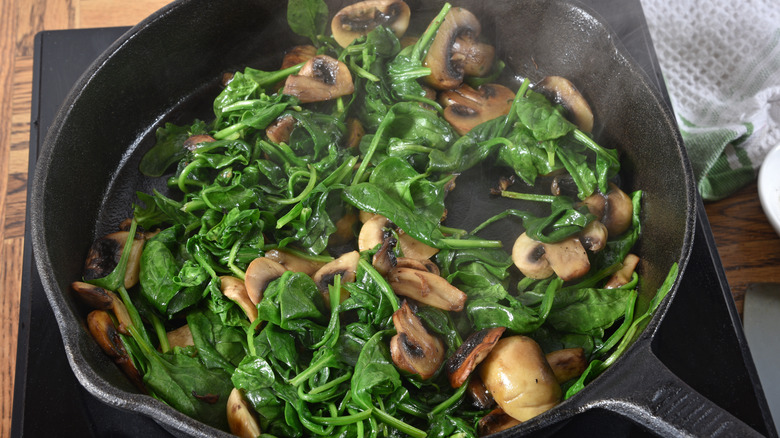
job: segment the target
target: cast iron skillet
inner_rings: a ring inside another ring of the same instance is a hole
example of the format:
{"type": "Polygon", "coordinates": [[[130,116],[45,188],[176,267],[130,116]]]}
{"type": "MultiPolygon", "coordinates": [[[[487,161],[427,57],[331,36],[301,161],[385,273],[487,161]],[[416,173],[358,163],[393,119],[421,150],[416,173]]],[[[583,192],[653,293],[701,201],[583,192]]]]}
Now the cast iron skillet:
{"type": "MultiPolygon", "coordinates": [[[[85,309],[70,295],[69,283],[80,278],[86,250],[95,238],[115,230],[116,225],[131,214],[130,207],[135,191],[164,187],[163,183],[142,178],[136,168],[142,154],[153,145],[154,129],[165,121],[185,123],[195,116],[207,117],[222,74],[249,66],[270,70],[277,69],[283,52],[293,44],[305,42],[288,33],[284,7],[276,0],[233,0],[227,4],[205,0],[179,0],[161,10],[125,34],[87,70],[67,98],[49,132],[36,170],[31,204],[33,248],[41,278],[61,330],[68,359],[79,381],[96,397],[114,406],[147,415],[181,436],[211,436],[224,434],[189,418],[153,398],[139,394],[94,342],[84,326],[85,309]]],[[[696,199],[691,171],[674,119],[656,91],[600,20],[581,6],[563,1],[465,0],[456,4],[470,9],[481,20],[486,37],[497,44],[498,53],[516,75],[536,80],[550,73],[565,76],[577,84],[593,107],[597,123],[594,133],[601,145],[618,147],[622,155],[622,183],[624,190],[644,189],[643,234],[639,249],[642,260],[641,301],[645,306],[675,261],[684,272],[693,238],[696,199]]],[[[755,434],[749,427],[696,392],[671,373],[651,352],[651,340],[677,290],[676,285],[642,334],[622,358],[581,393],[548,412],[502,435],[533,434],[553,430],[579,413],[593,409],[612,412],[659,434],[733,432],[737,437],[755,434]],[[693,406],[698,422],[676,412],[691,412],[693,406]]],[[[425,23],[440,9],[442,1],[409,0],[414,22],[425,23]]],[[[484,194],[461,190],[468,207],[459,214],[465,221],[482,208],[484,194]]],[[[352,2],[330,1],[331,14],[352,2]]]]}

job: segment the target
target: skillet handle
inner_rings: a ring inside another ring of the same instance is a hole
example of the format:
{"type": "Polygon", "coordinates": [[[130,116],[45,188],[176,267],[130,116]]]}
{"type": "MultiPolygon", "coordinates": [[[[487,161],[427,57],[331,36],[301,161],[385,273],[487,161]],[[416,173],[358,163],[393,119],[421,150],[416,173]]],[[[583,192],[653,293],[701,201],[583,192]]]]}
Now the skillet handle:
{"type": "Polygon", "coordinates": [[[608,410],[628,418],[661,436],[740,437],[760,437],[764,436],[753,428],[696,391],[669,370],[651,351],[648,346],[634,350],[633,354],[623,358],[622,366],[613,368],[614,373],[606,373],[600,377],[606,378],[592,388],[600,387],[601,399],[590,406],[608,410]],[[635,372],[640,369],[649,371],[643,373],[635,372]]]}

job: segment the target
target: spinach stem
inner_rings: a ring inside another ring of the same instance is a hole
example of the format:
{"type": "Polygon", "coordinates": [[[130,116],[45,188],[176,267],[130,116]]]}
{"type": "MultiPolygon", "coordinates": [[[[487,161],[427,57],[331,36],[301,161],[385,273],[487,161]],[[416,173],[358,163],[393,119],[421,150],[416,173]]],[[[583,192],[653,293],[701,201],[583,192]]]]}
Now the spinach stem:
{"type": "Polygon", "coordinates": [[[331,350],[326,350],[326,352],[319,358],[312,362],[308,368],[289,381],[290,385],[294,386],[298,386],[310,377],[314,375],[324,368],[335,364],[335,353],[331,350]]]}
{"type": "Polygon", "coordinates": [[[355,414],[348,415],[344,416],[324,417],[316,416],[312,416],[312,421],[314,421],[326,425],[332,425],[339,426],[351,424],[364,420],[370,417],[374,410],[372,409],[368,409],[355,414]]]}
{"type": "Polygon", "coordinates": [[[374,136],[353,179],[352,183],[353,185],[362,182],[364,174],[377,148],[386,128],[392,123],[395,117],[391,109],[387,114],[382,122],[380,123],[374,136]]]}
{"type": "Polygon", "coordinates": [[[411,56],[411,59],[421,61],[426,54],[434,38],[452,6],[450,3],[445,3],[440,11],[429,25],[425,32],[414,45],[411,56]]]}
{"type": "Polygon", "coordinates": [[[406,423],[401,420],[394,417],[383,410],[375,407],[373,412],[378,419],[387,425],[392,427],[403,433],[415,438],[424,438],[428,435],[426,432],[406,423]]]}
{"type": "Polygon", "coordinates": [[[380,290],[390,302],[395,313],[400,307],[397,296],[385,279],[367,260],[361,258],[358,263],[358,266],[364,270],[378,286],[380,290]]]}
{"type": "MultiPolygon", "coordinates": [[[[274,199],[275,202],[283,205],[287,205],[294,204],[300,202],[308,196],[312,191],[316,185],[317,181],[317,174],[316,170],[313,166],[309,165],[309,179],[307,185],[304,189],[299,195],[292,198],[286,199],[274,199]]],[[[290,180],[290,184],[292,184],[293,178],[291,175],[290,180]]],[[[299,172],[297,172],[292,175],[295,175],[299,172]]]]}
{"type": "Polygon", "coordinates": [[[171,348],[164,325],[158,316],[151,312],[148,316],[151,321],[157,335],[159,343],[160,351],[163,353],[169,352],[171,348]]]}
{"type": "Polygon", "coordinates": [[[428,416],[430,421],[432,422],[436,416],[442,413],[457,403],[463,396],[467,390],[470,377],[457,389],[454,394],[444,401],[438,405],[430,412],[428,416]]]}
{"type": "Polygon", "coordinates": [[[535,201],[540,202],[551,203],[555,200],[555,196],[551,195],[545,195],[526,193],[515,192],[511,191],[504,190],[500,192],[502,197],[520,200],[535,201]]]}
{"type": "Polygon", "coordinates": [[[484,248],[501,248],[503,245],[501,241],[494,240],[472,239],[461,239],[445,238],[438,240],[449,248],[454,249],[484,248]]]}

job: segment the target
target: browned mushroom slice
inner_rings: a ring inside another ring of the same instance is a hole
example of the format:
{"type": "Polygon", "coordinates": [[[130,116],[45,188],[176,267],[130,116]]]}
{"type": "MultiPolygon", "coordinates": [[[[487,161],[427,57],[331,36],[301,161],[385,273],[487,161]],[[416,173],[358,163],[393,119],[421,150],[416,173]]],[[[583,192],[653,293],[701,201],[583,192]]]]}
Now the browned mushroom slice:
{"type": "Polygon", "coordinates": [[[313,275],[326,263],[302,257],[288,251],[277,249],[273,249],[265,252],[265,257],[277,262],[284,266],[287,270],[295,272],[301,272],[313,277],[313,275]]]}
{"type": "Polygon", "coordinates": [[[289,142],[290,136],[295,127],[295,119],[291,114],[286,114],[279,117],[266,128],[265,133],[269,140],[277,144],[289,142]]]}
{"type": "Polygon", "coordinates": [[[194,344],[193,336],[188,324],[186,324],[176,329],[168,332],[166,334],[170,347],[182,347],[193,346],[194,344]]]}
{"type": "Polygon", "coordinates": [[[334,17],[331,23],[333,37],[341,47],[346,47],[359,37],[365,35],[378,26],[383,26],[391,30],[397,37],[401,37],[408,27],[411,14],[409,6],[401,0],[366,0],[348,6],[340,10],[334,17]]]}
{"type": "Polygon", "coordinates": [[[539,345],[533,339],[523,336],[511,336],[498,341],[491,352],[479,367],[479,375],[501,409],[516,420],[525,421],[554,407],[561,399],[562,391],[539,345]]]}
{"type": "Polygon", "coordinates": [[[548,76],[534,86],[540,92],[548,97],[552,101],[563,106],[568,112],[573,122],[581,131],[589,133],[593,130],[594,117],[591,109],[588,103],[582,95],[572,83],[565,78],[558,76],[548,76]]]}
{"type": "Polygon", "coordinates": [[[228,397],[226,414],[229,427],[232,434],[240,438],[255,438],[261,435],[261,429],[252,409],[239,389],[234,388],[228,397]]]}
{"type": "Polygon", "coordinates": [[[601,251],[605,247],[608,237],[608,231],[605,225],[597,220],[592,220],[580,233],[579,238],[583,246],[588,250],[594,253],[601,251]]]}
{"type": "Polygon", "coordinates": [[[411,236],[396,228],[394,224],[384,216],[376,214],[364,222],[358,237],[358,247],[360,252],[372,249],[379,245],[383,244],[388,235],[391,233],[390,229],[396,229],[398,237],[398,245],[404,257],[412,258],[420,260],[426,260],[436,254],[439,250],[417,240],[411,236]]]}
{"type": "Polygon", "coordinates": [[[515,94],[507,87],[497,84],[485,84],[476,89],[464,84],[454,90],[440,92],[439,100],[445,107],[443,114],[445,118],[459,134],[464,135],[476,126],[484,122],[509,113],[515,94]]]}
{"type": "Polygon", "coordinates": [[[344,63],[326,55],[318,55],[306,62],[297,75],[292,75],[287,78],[282,94],[295,96],[303,103],[319,102],[333,99],[354,93],[354,86],[351,74],[348,68],[344,63]]]}
{"type": "Polygon", "coordinates": [[[308,61],[317,55],[317,48],[312,45],[298,45],[286,52],[282,60],[281,69],[286,69],[308,61]]]}
{"type": "Polygon", "coordinates": [[[563,280],[567,281],[582,277],[590,270],[590,262],[586,252],[578,236],[574,236],[555,243],[544,243],[545,256],[554,272],[563,280]]]}
{"type": "Polygon", "coordinates": [[[384,276],[388,274],[397,264],[397,260],[394,249],[397,243],[397,241],[393,235],[388,235],[379,249],[374,255],[372,259],[372,264],[379,273],[384,276]]]}
{"type": "Polygon", "coordinates": [[[522,233],[516,240],[512,252],[512,259],[515,265],[521,272],[524,276],[535,279],[542,279],[550,277],[554,272],[545,256],[545,248],[543,244],[528,237],[526,233],[522,233]]]}
{"type": "Polygon", "coordinates": [[[587,207],[591,214],[595,215],[606,227],[610,236],[618,236],[627,230],[631,225],[633,213],[633,203],[629,196],[613,183],[609,183],[609,190],[607,194],[595,193],[581,202],[587,207]]]}
{"type": "MultiPolygon", "coordinates": [[[[329,286],[333,284],[336,275],[341,275],[341,283],[350,282],[354,282],[356,278],[357,265],[360,259],[360,254],[357,250],[343,254],[338,258],[326,264],[316,272],[312,278],[322,294],[327,305],[330,306],[329,286]]],[[[340,301],[344,301],[349,295],[348,291],[342,287],[340,294],[340,301]]]]}
{"type": "Polygon", "coordinates": [[[608,289],[620,287],[630,282],[634,272],[640,260],[639,257],[634,254],[628,254],[623,260],[621,269],[614,273],[603,287],[608,289]]]}
{"type": "Polygon", "coordinates": [[[441,90],[454,89],[462,83],[467,65],[470,72],[483,72],[488,70],[493,63],[494,51],[492,47],[478,43],[477,39],[481,31],[481,26],[476,16],[467,10],[459,7],[453,7],[447,14],[438,31],[424,59],[423,65],[431,69],[431,74],[426,77],[426,82],[435,88],[441,90]],[[476,65],[476,63],[484,63],[484,65],[476,65]]]}
{"type": "Polygon", "coordinates": [[[392,359],[397,367],[410,373],[419,375],[423,379],[428,379],[436,373],[444,361],[445,349],[443,342],[437,337],[429,333],[421,321],[414,313],[405,299],[400,308],[393,314],[392,318],[397,334],[390,339],[390,350],[392,359]]]}
{"type": "Polygon", "coordinates": [[[220,289],[223,295],[238,304],[249,319],[251,323],[257,318],[258,314],[257,307],[250,299],[246,288],[243,281],[237,278],[230,276],[220,276],[220,289]]]}
{"type": "Polygon", "coordinates": [[[569,348],[554,351],[547,354],[545,357],[559,383],[563,383],[578,377],[584,372],[587,367],[587,360],[585,356],[583,348],[569,348]]]}
{"type": "Polygon", "coordinates": [[[424,260],[420,260],[407,257],[401,257],[397,258],[395,266],[399,267],[403,267],[415,269],[429,272],[436,275],[440,275],[440,271],[438,266],[430,259],[424,260]]]}
{"type": "MultiPolygon", "coordinates": [[[[90,248],[85,263],[83,278],[86,280],[91,280],[104,277],[110,274],[116,267],[119,261],[128,237],[128,232],[124,231],[119,231],[107,235],[95,241],[90,248]]],[[[130,255],[127,264],[124,281],[125,288],[129,288],[133,286],[138,282],[140,267],[140,259],[145,241],[141,233],[136,233],[130,251],[130,255]]]]}
{"type": "Polygon", "coordinates": [[[71,284],[72,289],[76,292],[79,298],[94,309],[105,310],[111,310],[119,323],[118,329],[122,334],[129,335],[127,328],[132,325],[128,311],[121,299],[113,292],[98,286],[83,282],[76,281],[71,284]]]}
{"type": "Polygon", "coordinates": [[[139,389],[146,392],[144,383],[140,373],[135,367],[132,360],[124,347],[119,334],[109,313],[104,310],[94,310],[87,315],[87,326],[90,333],[104,352],[111,358],[139,389]]]}
{"type": "Polygon", "coordinates": [[[245,276],[244,283],[248,297],[255,306],[262,300],[264,292],[270,283],[282,276],[287,269],[279,263],[267,257],[260,257],[253,260],[247,268],[245,276]]]}
{"type": "Polygon", "coordinates": [[[492,396],[485,386],[478,374],[474,374],[468,382],[467,392],[473,404],[477,409],[482,410],[490,409],[494,407],[496,403],[492,396]]]}
{"type": "Polygon", "coordinates": [[[196,135],[187,138],[183,143],[183,147],[193,152],[200,144],[213,142],[217,141],[212,136],[204,134],[196,135]]]}
{"type": "Polygon", "coordinates": [[[407,297],[428,305],[447,311],[459,311],[463,309],[467,296],[464,292],[453,286],[444,278],[426,271],[421,271],[416,269],[395,267],[387,276],[388,281],[396,294],[407,297]]]}
{"type": "Polygon", "coordinates": [[[477,428],[479,436],[484,436],[504,431],[521,423],[522,422],[507,414],[500,407],[493,410],[479,420],[477,428]]]}
{"type": "Polygon", "coordinates": [[[504,332],[506,327],[498,327],[494,328],[484,329],[474,333],[466,339],[452,356],[448,358],[446,365],[446,369],[452,388],[460,388],[474,370],[484,359],[489,354],[504,332]]]}

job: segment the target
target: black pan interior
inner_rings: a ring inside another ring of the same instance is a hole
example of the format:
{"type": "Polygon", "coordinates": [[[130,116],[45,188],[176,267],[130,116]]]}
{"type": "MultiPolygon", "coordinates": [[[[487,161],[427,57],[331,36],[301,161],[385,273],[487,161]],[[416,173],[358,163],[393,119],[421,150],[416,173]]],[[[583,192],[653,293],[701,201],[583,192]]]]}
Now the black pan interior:
{"type": "MultiPolygon", "coordinates": [[[[222,74],[248,66],[269,70],[277,69],[285,49],[305,41],[289,33],[284,9],[277,1],[235,0],[229,6],[207,0],[176,1],[128,32],[85,73],[65,103],[49,133],[36,172],[31,205],[34,249],[41,277],[61,328],[71,364],[80,382],[105,402],[151,415],[165,425],[186,435],[204,436],[215,432],[151,399],[137,394],[124,377],[97,347],[83,327],[83,311],[68,292],[70,282],[80,278],[84,257],[91,242],[98,236],[114,231],[120,220],[130,215],[135,192],[164,187],[164,181],[142,179],[136,168],[141,157],[154,143],[154,129],[165,122],[187,122],[194,117],[209,118],[211,102],[218,92],[222,74]]],[[[481,20],[486,38],[496,42],[498,52],[514,74],[504,78],[515,88],[523,76],[537,80],[548,74],[563,75],[575,83],[592,105],[597,123],[593,134],[602,145],[620,149],[623,168],[620,177],[625,190],[644,189],[643,236],[639,250],[644,260],[642,297],[652,296],[675,261],[684,269],[690,245],[694,218],[694,193],[690,170],[673,119],[639,67],[624,55],[611,34],[598,19],[578,5],[561,1],[470,1],[456,2],[475,13],[481,20]]],[[[483,216],[487,199],[478,189],[478,184],[461,184],[454,194],[465,207],[450,219],[472,224],[483,216]]],[[[408,1],[413,11],[413,26],[423,27],[444,2],[408,1]]],[[[351,2],[328,2],[332,13],[351,2]]],[[[492,229],[488,232],[505,239],[505,231],[492,229]]],[[[472,176],[478,181],[488,181],[484,172],[472,176]]]]}

